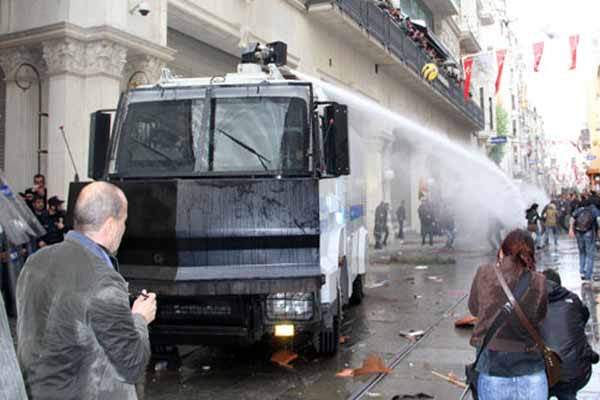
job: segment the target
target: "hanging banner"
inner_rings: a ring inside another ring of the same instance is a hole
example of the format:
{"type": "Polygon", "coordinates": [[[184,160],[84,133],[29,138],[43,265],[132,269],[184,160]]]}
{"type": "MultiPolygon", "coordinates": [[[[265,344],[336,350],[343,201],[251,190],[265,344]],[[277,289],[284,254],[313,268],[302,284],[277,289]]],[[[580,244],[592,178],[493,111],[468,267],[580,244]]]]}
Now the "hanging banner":
{"type": "Polygon", "coordinates": [[[576,69],[577,57],[577,51],[579,40],[579,36],[578,34],[569,37],[570,46],[571,52],[571,63],[570,70],[572,70],[576,69]]]}
{"type": "Polygon", "coordinates": [[[534,71],[537,72],[539,71],[539,64],[540,64],[543,53],[544,47],[544,42],[538,42],[533,44],[534,60],[534,71]]]}
{"type": "Polygon", "coordinates": [[[496,80],[495,85],[495,94],[498,94],[504,65],[505,61],[506,55],[507,50],[503,49],[505,50],[498,50],[496,53],[497,61],[497,65],[498,71],[496,80]]]}
{"type": "Polygon", "coordinates": [[[469,94],[470,90],[470,83],[472,74],[472,70],[474,59],[473,57],[466,57],[463,62],[463,67],[465,75],[464,88],[464,97],[466,102],[469,102],[470,98],[469,94]]]}

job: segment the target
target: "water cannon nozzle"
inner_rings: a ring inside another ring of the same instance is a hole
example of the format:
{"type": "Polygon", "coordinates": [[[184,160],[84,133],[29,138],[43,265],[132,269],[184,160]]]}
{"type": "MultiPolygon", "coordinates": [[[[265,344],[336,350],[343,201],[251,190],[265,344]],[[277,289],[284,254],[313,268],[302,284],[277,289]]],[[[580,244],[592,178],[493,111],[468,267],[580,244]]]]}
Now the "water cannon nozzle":
{"type": "Polygon", "coordinates": [[[250,63],[267,65],[270,64],[274,64],[278,66],[282,66],[287,64],[287,44],[283,42],[278,41],[262,45],[256,42],[251,43],[242,50],[241,59],[241,63],[250,63]]]}

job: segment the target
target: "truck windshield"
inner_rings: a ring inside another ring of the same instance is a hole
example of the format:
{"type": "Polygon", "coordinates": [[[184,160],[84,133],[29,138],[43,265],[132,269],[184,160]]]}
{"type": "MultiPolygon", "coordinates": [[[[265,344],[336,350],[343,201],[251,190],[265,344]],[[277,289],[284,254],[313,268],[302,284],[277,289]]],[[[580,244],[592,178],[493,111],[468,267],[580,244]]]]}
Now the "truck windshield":
{"type": "Polygon", "coordinates": [[[311,171],[309,156],[311,145],[309,123],[309,86],[253,86],[174,89],[147,89],[131,92],[118,120],[111,159],[111,173],[123,176],[144,176],[187,175],[218,173],[241,173],[268,172],[290,174],[307,174],[311,171]]]}

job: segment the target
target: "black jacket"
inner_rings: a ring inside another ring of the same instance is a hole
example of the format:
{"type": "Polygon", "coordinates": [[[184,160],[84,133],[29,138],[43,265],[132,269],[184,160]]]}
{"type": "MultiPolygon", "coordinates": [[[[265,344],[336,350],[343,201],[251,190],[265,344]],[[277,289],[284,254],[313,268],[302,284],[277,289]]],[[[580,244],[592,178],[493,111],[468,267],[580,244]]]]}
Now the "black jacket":
{"type": "Polygon", "coordinates": [[[581,388],[587,383],[591,375],[591,358],[593,353],[585,333],[585,326],[590,315],[588,310],[577,295],[553,282],[548,280],[547,289],[549,296],[549,305],[546,317],[540,331],[547,346],[558,353],[562,359],[560,380],[559,385],[574,388],[581,388]]]}

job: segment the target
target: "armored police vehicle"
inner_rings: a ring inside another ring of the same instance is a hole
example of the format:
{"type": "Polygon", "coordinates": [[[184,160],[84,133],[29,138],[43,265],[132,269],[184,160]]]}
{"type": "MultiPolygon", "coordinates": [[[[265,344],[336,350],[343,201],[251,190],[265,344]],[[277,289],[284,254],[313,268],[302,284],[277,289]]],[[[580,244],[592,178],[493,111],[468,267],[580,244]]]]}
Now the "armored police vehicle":
{"type": "MultiPolygon", "coordinates": [[[[285,43],[277,42],[266,45],[252,44],[244,52],[237,72],[218,77],[188,79],[174,77],[165,69],[158,84],[133,88],[122,95],[112,124],[110,112],[100,111],[92,114],[90,144],[89,175],[94,179],[104,179],[122,188],[129,201],[127,230],[119,251],[120,271],[129,283],[132,295],[143,289],[158,293],[157,320],[150,326],[153,344],[195,344],[221,342],[230,339],[251,343],[269,337],[309,338],[322,353],[337,352],[343,308],[348,302],[359,302],[363,295],[362,284],[366,270],[367,234],[365,219],[365,186],[362,138],[348,127],[347,106],[326,100],[310,82],[297,79],[285,65],[288,51],[285,43]]],[[[69,204],[73,204],[81,185],[72,184],[69,204]]]]}

